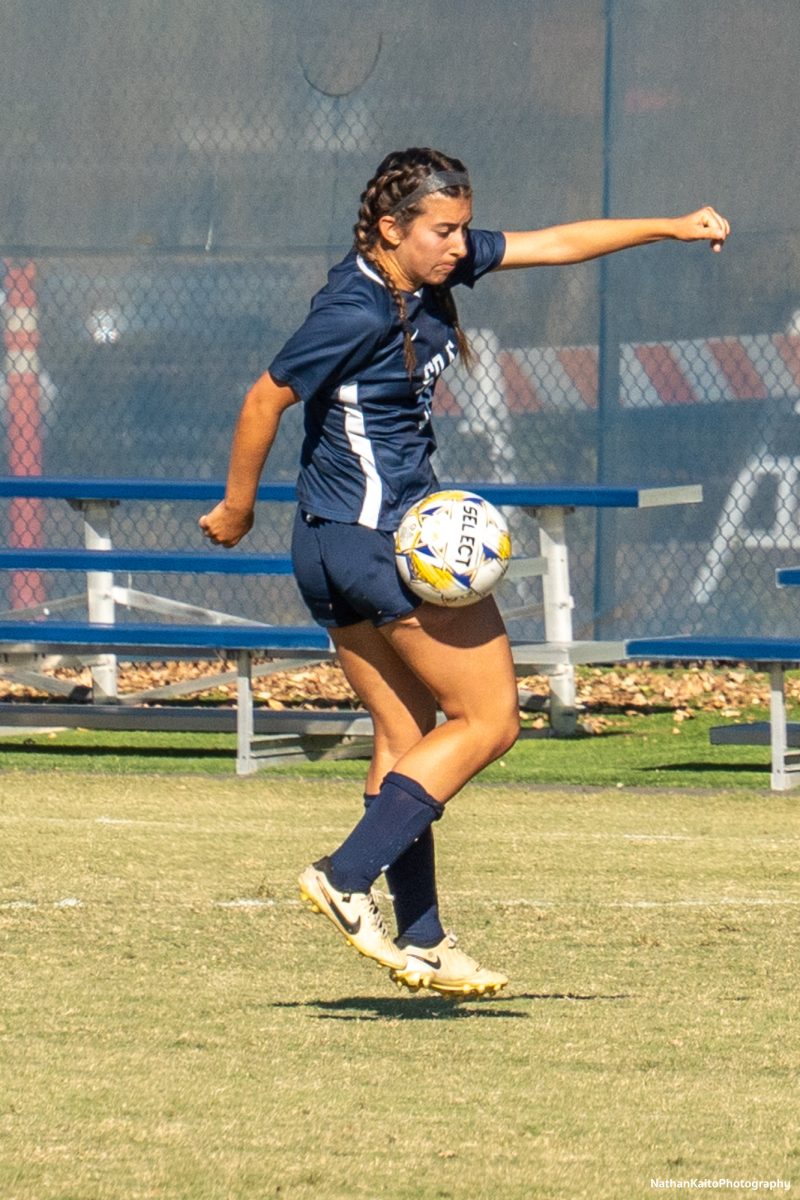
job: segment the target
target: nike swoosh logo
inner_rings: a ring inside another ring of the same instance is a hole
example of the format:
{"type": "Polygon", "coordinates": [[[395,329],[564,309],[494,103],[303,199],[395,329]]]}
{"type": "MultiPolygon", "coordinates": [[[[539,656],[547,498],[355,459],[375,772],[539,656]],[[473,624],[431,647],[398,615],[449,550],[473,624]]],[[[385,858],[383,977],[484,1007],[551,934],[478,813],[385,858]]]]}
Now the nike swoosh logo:
{"type": "Polygon", "coordinates": [[[430,959],[420,955],[414,954],[413,957],[415,958],[436,970],[440,969],[442,964],[440,956],[438,956],[434,959],[430,959]]]}
{"type": "Polygon", "coordinates": [[[359,916],[355,922],[351,922],[341,911],[330,894],[322,881],[320,880],[319,886],[337,920],[345,931],[352,935],[356,935],[359,931],[361,926],[361,917],[359,916]]]}

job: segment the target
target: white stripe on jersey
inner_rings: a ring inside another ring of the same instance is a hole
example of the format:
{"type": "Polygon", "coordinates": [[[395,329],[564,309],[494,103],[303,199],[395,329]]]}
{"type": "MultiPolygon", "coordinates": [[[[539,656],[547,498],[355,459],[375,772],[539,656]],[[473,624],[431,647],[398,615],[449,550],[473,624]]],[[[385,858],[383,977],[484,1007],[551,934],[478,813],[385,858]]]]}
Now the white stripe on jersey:
{"type": "MultiPolygon", "coordinates": [[[[369,263],[359,254],[356,258],[357,264],[362,273],[385,288],[387,287],[385,281],[377,271],[369,265],[369,263]]],[[[423,289],[421,287],[412,294],[418,298],[422,296],[423,289]]]]}
{"type": "Polygon", "coordinates": [[[364,476],[365,492],[358,523],[369,528],[377,528],[382,504],[383,490],[374,455],[372,444],[366,434],[363,413],[358,404],[358,383],[354,383],[340,386],[337,393],[338,399],[342,402],[344,410],[344,427],[346,436],[353,453],[357,456],[364,476]]]}
{"type": "Polygon", "coordinates": [[[358,267],[362,273],[385,288],[386,286],[385,282],[379,273],[369,266],[368,262],[359,254],[356,259],[358,267]]]}

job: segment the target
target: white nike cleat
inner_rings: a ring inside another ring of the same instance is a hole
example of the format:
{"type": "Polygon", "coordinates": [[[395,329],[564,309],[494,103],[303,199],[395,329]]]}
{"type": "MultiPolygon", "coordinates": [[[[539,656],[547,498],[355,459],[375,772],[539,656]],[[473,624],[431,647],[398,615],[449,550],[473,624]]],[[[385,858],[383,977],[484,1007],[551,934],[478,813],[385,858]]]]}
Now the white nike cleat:
{"type": "Polygon", "coordinates": [[[406,953],[398,948],[392,941],[372,892],[342,892],[335,888],[328,877],[329,858],[323,858],[304,869],[298,880],[301,898],[313,911],[324,914],[351,945],[363,955],[390,969],[400,969],[406,966],[406,953]]]}
{"type": "Polygon", "coordinates": [[[391,977],[397,984],[415,990],[425,987],[449,996],[465,998],[493,995],[508,984],[507,976],[482,967],[473,959],[458,948],[454,933],[447,933],[435,947],[426,948],[407,945],[404,949],[407,961],[403,968],[391,970],[391,977]]]}

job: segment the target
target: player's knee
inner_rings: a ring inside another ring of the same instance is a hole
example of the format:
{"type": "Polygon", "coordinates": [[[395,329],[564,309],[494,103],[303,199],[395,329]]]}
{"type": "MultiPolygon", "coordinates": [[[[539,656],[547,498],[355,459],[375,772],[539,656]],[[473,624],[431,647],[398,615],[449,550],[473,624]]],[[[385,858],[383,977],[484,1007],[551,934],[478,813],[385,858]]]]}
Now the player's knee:
{"type": "Polygon", "coordinates": [[[520,730],[520,721],[518,708],[515,704],[513,709],[508,712],[499,724],[497,733],[496,758],[507,752],[513,747],[518,738],[520,730]]]}
{"type": "Polygon", "coordinates": [[[520,724],[517,705],[494,712],[491,720],[483,724],[482,731],[486,763],[496,760],[511,749],[519,736],[520,724]]]}
{"type": "Polygon", "coordinates": [[[374,738],[375,747],[387,758],[395,762],[415,746],[436,726],[436,713],[433,707],[429,713],[421,713],[418,720],[411,719],[386,723],[377,718],[373,712],[374,738]]]}
{"type": "Polygon", "coordinates": [[[384,739],[375,739],[376,748],[380,749],[385,757],[395,762],[415,747],[423,738],[427,731],[409,731],[404,735],[389,736],[384,739]]]}

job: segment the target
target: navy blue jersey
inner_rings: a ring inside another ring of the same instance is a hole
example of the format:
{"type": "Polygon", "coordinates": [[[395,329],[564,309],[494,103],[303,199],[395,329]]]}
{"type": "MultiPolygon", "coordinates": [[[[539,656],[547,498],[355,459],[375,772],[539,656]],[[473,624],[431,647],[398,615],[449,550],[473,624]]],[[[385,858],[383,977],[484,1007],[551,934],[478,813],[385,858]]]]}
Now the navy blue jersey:
{"type": "MultiPolygon", "coordinates": [[[[405,296],[417,362],[411,379],[405,367],[403,332],[392,296],[371,264],[353,251],[330,271],[327,284],[313,299],[308,317],[271,363],[269,371],[274,381],[291,387],[305,406],[305,431],[298,482],[298,498],[303,509],[318,517],[385,530],[395,529],[409,506],[435,488],[437,482],[430,460],[435,445],[430,408],[435,380],[457,355],[455,332],[436,300],[435,290],[426,286],[405,296]]],[[[473,283],[500,263],[506,246],[502,233],[468,230],[467,253],[450,274],[447,286],[473,283]]]]}

